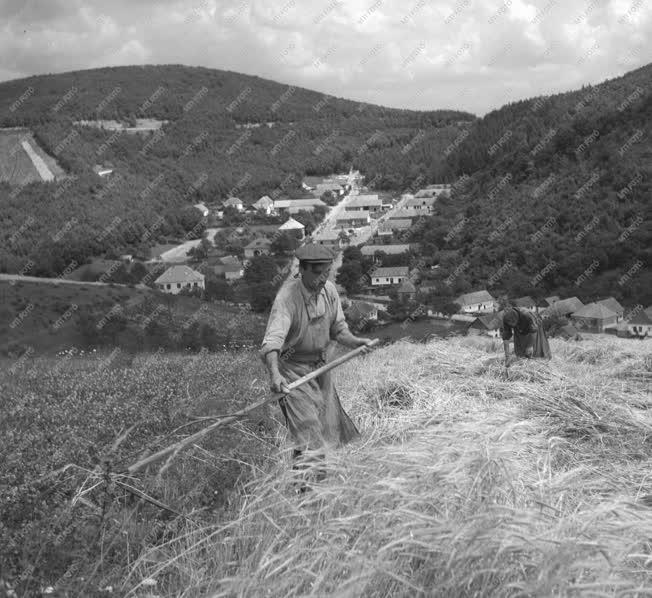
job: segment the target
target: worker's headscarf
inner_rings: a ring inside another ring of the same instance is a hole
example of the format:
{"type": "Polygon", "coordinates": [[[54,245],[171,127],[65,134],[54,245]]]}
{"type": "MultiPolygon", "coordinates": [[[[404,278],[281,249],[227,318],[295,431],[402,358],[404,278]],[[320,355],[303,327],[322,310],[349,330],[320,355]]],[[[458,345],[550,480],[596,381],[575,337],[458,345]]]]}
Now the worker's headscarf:
{"type": "Polygon", "coordinates": [[[504,309],[503,319],[504,323],[513,328],[518,323],[519,315],[518,311],[514,306],[510,306],[504,309]]]}

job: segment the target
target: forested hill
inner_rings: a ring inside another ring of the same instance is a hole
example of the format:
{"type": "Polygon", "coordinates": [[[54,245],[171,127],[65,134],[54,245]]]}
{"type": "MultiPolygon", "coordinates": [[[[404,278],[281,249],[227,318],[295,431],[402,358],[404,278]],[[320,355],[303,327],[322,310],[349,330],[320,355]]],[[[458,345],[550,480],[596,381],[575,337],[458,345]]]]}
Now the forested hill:
{"type": "Polygon", "coordinates": [[[451,201],[438,204],[436,214],[414,236],[442,257],[442,276],[452,276],[453,292],[485,286],[496,292],[505,291],[515,295],[561,293],[587,299],[613,294],[627,303],[652,304],[652,203],[650,199],[652,188],[652,64],[624,76],[576,91],[509,104],[477,121],[449,148],[448,165],[461,179],[451,201]]]}
{"type": "Polygon", "coordinates": [[[21,189],[0,183],[0,202],[4,213],[0,223],[0,270],[19,271],[29,259],[36,264],[31,273],[60,271],[69,262],[106,249],[129,250],[146,238],[150,244],[167,235],[180,235],[194,229],[196,212],[187,208],[194,203],[220,201],[233,193],[248,202],[275,190],[295,194],[303,176],[359,168],[380,187],[401,189],[416,179],[425,182],[453,179],[443,151],[457,136],[474,115],[448,110],[422,112],[384,108],[337,98],[251,76],[211,69],[180,66],[140,66],[109,68],[41,76],[0,83],[0,123],[3,127],[28,126],[41,146],[56,158],[71,177],[64,181],[30,184],[21,189]],[[141,117],[168,121],[159,132],[123,134],[75,125],[73,121],[96,119],[133,121],[141,117]],[[95,164],[113,167],[115,175],[102,181],[92,171],[95,164]],[[250,123],[263,125],[248,129],[250,123]]]}

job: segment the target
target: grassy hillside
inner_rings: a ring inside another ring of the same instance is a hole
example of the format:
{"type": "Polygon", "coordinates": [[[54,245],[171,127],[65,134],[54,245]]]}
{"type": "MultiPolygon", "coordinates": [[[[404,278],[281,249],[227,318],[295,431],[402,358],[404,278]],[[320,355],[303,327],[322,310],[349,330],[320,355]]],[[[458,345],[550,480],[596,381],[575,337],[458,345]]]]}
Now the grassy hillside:
{"type": "Polygon", "coordinates": [[[298,193],[303,174],[323,174],[359,166],[372,176],[378,171],[377,185],[409,184],[417,175],[439,178],[446,177],[442,151],[459,133],[458,120],[473,120],[472,114],[448,110],[424,112],[391,109],[349,101],[255,77],[211,69],[174,66],[109,68],[41,76],[0,83],[0,125],[31,127],[39,144],[59,161],[71,178],[63,184],[33,184],[17,190],[0,183],[0,201],[5,215],[0,226],[0,240],[4,241],[0,259],[0,269],[15,271],[29,258],[40,264],[63,247],[65,261],[111,249],[120,253],[162,238],[192,232],[199,218],[183,211],[194,203],[220,201],[233,193],[248,202],[270,193],[298,193]],[[132,122],[143,116],[168,121],[160,130],[141,134],[129,134],[76,125],[75,121],[91,119],[114,119],[132,122]],[[115,173],[112,178],[101,179],[92,172],[96,164],[112,166],[115,173]],[[49,239],[74,219],[74,226],[56,243],[49,239]],[[35,220],[16,238],[12,238],[30,213],[35,220]],[[263,125],[256,128],[241,128],[248,123],[263,125]],[[109,226],[117,215],[118,225],[109,226]]]}
{"type": "Polygon", "coordinates": [[[454,291],[486,286],[518,296],[527,294],[541,296],[555,293],[587,299],[613,294],[628,304],[652,304],[652,205],[648,199],[652,190],[652,147],[650,143],[652,115],[652,64],[618,78],[572,92],[508,104],[472,124],[465,139],[460,137],[448,156],[449,166],[460,176],[468,175],[449,203],[439,203],[433,217],[414,235],[431,251],[451,256],[443,260],[441,275],[444,280],[452,274],[454,291]]]}
{"type": "Polygon", "coordinates": [[[20,354],[27,350],[34,355],[46,355],[61,351],[78,351],[95,347],[117,346],[130,353],[142,350],[172,349],[174,337],[179,342],[184,338],[197,350],[208,343],[213,351],[219,345],[236,341],[241,345],[257,344],[262,338],[266,321],[264,317],[232,306],[202,301],[197,298],[165,295],[147,288],[121,285],[103,285],[38,282],[0,281],[0,354],[20,354]],[[211,326],[214,338],[200,337],[199,326],[211,326]]]}
{"type": "Polygon", "coordinates": [[[143,357],[128,366],[111,359],[36,360],[2,373],[2,470],[0,488],[5,527],[1,528],[4,574],[21,591],[50,586],[67,595],[93,595],[109,585],[116,596],[150,591],[158,595],[271,596],[406,596],[439,594],[449,596],[646,595],[650,590],[652,424],[648,389],[652,370],[650,343],[610,338],[572,343],[552,339],[553,361],[514,364],[506,380],[499,349],[490,339],[460,338],[420,345],[399,343],[342,366],[335,375],[343,403],[363,433],[362,441],[327,456],[328,477],[307,494],[296,496],[277,406],[178,455],[171,464],[123,481],[192,519],[161,510],[113,485],[106,486],[89,470],[106,460],[113,467],[135,461],[145,447],[154,451],[197,428],[181,427],[191,416],[228,412],[265,394],[268,383],[258,357],[244,352],[226,361],[219,355],[143,357]],[[139,426],[111,452],[115,438],[136,420],[139,426]],[[85,468],[43,477],[70,462],[85,468]]]}

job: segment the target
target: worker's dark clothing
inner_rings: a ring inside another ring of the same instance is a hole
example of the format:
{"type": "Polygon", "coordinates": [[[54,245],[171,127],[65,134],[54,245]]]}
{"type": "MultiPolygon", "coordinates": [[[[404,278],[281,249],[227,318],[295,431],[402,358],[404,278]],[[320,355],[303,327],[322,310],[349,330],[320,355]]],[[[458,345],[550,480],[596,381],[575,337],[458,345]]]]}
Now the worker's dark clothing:
{"type": "Polygon", "coordinates": [[[551,354],[548,341],[543,326],[541,319],[538,315],[515,307],[515,310],[518,314],[518,320],[515,326],[511,327],[503,321],[501,328],[501,336],[503,340],[510,340],[513,336],[514,342],[514,352],[517,357],[551,358],[551,354]]]}

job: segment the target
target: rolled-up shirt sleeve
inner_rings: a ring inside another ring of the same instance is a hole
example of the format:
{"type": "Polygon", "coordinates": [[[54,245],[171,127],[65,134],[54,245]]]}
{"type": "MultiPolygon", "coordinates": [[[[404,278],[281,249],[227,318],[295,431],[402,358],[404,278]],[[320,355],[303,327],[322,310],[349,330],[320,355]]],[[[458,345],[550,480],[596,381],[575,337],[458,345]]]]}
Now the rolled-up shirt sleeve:
{"type": "Polygon", "coordinates": [[[264,359],[265,355],[271,351],[275,350],[280,352],[288,335],[292,321],[291,307],[285,297],[279,294],[276,298],[272,307],[262,345],[260,352],[260,356],[264,359]]]}
{"type": "Polygon", "coordinates": [[[349,328],[345,318],[340,299],[336,290],[333,297],[334,307],[334,318],[330,328],[330,335],[331,339],[336,339],[341,333],[349,330],[349,328]]]}

